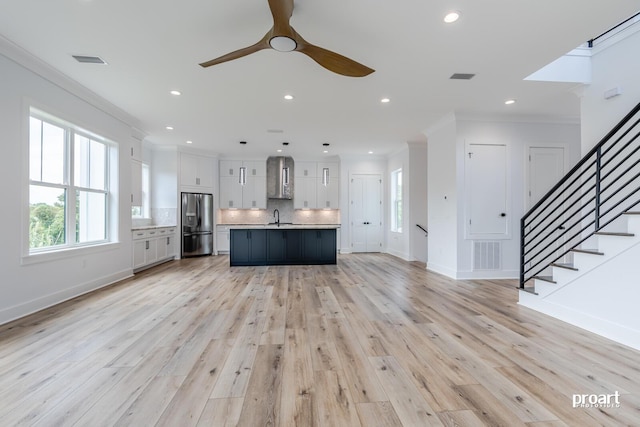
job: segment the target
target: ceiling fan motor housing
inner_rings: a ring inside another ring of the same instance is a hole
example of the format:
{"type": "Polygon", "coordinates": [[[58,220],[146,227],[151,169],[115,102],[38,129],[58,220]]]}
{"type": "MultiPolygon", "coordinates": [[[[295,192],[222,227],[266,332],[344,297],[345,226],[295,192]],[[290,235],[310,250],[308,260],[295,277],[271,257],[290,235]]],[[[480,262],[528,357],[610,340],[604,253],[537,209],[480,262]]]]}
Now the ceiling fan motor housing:
{"type": "Polygon", "coordinates": [[[297,45],[296,41],[291,38],[284,36],[274,36],[269,41],[270,46],[275,50],[282,52],[288,52],[292,51],[296,49],[297,45]]]}

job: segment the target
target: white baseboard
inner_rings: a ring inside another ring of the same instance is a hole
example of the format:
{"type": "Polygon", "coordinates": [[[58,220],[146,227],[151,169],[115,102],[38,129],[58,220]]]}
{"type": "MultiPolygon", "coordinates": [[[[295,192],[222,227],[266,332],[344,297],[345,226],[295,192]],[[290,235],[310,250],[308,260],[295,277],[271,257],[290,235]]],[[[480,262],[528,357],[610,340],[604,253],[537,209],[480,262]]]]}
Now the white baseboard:
{"type": "Polygon", "coordinates": [[[535,295],[520,290],[519,305],[526,307],[586,330],[640,351],[640,332],[606,320],[592,316],[586,313],[577,311],[570,308],[547,301],[535,295]]]}
{"type": "Polygon", "coordinates": [[[85,294],[110,285],[122,280],[133,276],[131,268],[95,279],[88,282],[47,295],[32,300],[27,302],[4,309],[0,311],[0,325],[7,323],[61,303],[85,294]]]}
{"type": "Polygon", "coordinates": [[[461,280],[488,279],[515,279],[519,278],[519,271],[515,270],[502,270],[498,271],[492,270],[485,271],[458,271],[456,279],[461,280]]]}
{"type": "Polygon", "coordinates": [[[436,264],[431,262],[427,262],[426,268],[428,271],[432,271],[436,273],[441,274],[448,277],[452,279],[456,279],[456,271],[447,267],[436,264]]]}
{"type": "Polygon", "coordinates": [[[411,261],[411,260],[408,254],[401,252],[388,249],[385,251],[386,253],[404,260],[405,261],[411,261]]]}

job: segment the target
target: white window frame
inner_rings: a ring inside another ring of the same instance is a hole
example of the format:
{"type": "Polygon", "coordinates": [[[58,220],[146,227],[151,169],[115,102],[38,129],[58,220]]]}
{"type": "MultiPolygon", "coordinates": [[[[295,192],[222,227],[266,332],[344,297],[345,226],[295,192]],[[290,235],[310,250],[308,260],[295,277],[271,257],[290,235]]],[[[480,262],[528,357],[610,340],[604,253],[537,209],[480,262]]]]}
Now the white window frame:
{"type": "Polygon", "coordinates": [[[390,183],[391,186],[390,191],[390,232],[401,233],[403,232],[403,221],[402,214],[404,210],[403,207],[403,192],[404,190],[402,178],[402,168],[399,168],[391,172],[390,183]]]}
{"type": "MultiPolygon", "coordinates": [[[[22,264],[65,257],[78,250],[82,250],[90,252],[107,248],[116,243],[117,235],[114,231],[114,224],[117,224],[117,198],[113,190],[117,181],[118,151],[117,144],[101,136],[31,106],[28,110],[27,124],[29,130],[32,118],[51,124],[64,130],[65,160],[63,183],[50,183],[40,180],[32,180],[30,170],[30,157],[27,153],[26,210],[25,240],[22,264]],[[30,206],[30,185],[64,189],[66,193],[65,210],[65,243],[60,245],[36,248],[32,248],[29,240],[30,206]],[[74,138],[75,134],[104,145],[106,149],[104,171],[105,188],[101,189],[83,187],[75,183],[74,163],[75,159],[74,152],[75,147],[74,138]],[[105,238],[86,242],[76,242],[76,192],[82,192],[104,194],[105,198],[105,238]]],[[[29,131],[26,142],[28,154],[31,146],[29,131]]]]}

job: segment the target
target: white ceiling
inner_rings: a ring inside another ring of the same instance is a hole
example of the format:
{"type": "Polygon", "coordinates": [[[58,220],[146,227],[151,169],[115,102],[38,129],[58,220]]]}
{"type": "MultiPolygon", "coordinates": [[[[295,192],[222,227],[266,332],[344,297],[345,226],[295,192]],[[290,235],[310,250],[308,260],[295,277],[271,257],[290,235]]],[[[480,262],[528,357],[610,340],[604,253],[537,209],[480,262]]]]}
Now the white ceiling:
{"type": "Polygon", "coordinates": [[[307,41],[351,58],[376,70],[365,78],[344,77],[328,71],[300,53],[265,50],[237,60],[204,69],[197,64],[257,42],[273,24],[267,0],[1,0],[0,34],[139,120],[150,141],[159,144],[183,145],[190,139],[193,147],[225,154],[269,155],[288,140],[287,153],[300,156],[321,156],[324,142],[331,143],[329,155],[387,154],[408,141],[425,141],[422,132],[451,112],[572,117],[579,116],[579,101],[571,84],[522,81],[526,76],[640,10],[639,0],[588,1],[580,0],[296,0],[291,24],[307,41]],[[70,57],[74,54],[101,56],[109,65],[81,64],[70,57]],[[456,24],[443,24],[443,15],[452,8],[463,12],[456,24]],[[470,81],[449,80],[452,73],[477,73],[470,81]],[[519,102],[507,108],[503,101],[515,97],[519,102]],[[292,102],[282,99],[288,92],[296,97],[292,102]],[[168,94],[173,88],[183,93],[178,97],[168,94]],[[380,98],[389,96],[391,103],[381,105],[380,98]]]}

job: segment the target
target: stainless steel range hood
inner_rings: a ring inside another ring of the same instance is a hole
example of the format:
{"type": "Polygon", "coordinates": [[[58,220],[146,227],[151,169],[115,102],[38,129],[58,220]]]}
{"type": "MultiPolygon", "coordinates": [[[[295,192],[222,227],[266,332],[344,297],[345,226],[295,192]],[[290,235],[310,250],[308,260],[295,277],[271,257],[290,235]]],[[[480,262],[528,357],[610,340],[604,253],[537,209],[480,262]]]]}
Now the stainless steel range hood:
{"type": "Polygon", "coordinates": [[[270,199],[293,199],[294,191],[294,162],[291,157],[279,156],[267,158],[267,197],[270,199]]]}

